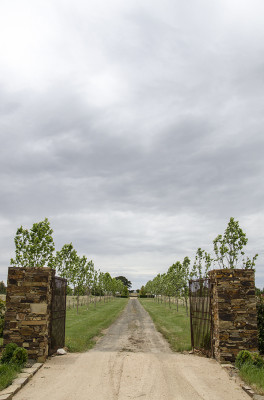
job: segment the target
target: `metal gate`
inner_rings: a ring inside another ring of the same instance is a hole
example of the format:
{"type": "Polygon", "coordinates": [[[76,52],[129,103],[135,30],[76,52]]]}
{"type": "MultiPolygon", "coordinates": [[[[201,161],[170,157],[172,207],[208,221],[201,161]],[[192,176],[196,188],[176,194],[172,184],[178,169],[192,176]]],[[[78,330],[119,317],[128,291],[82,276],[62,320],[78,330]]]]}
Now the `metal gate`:
{"type": "Polygon", "coordinates": [[[61,348],[65,346],[65,332],[66,310],[66,298],[67,280],[63,278],[58,277],[54,277],[52,284],[52,294],[51,315],[50,338],[49,350],[49,354],[56,352],[58,348],[61,348]]]}
{"type": "Polygon", "coordinates": [[[211,305],[211,301],[212,285],[209,279],[199,279],[195,280],[189,280],[189,285],[190,316],[192,348],[200,351],[208,356],[213,356],[212,339],[212,324],[211,305]]]}

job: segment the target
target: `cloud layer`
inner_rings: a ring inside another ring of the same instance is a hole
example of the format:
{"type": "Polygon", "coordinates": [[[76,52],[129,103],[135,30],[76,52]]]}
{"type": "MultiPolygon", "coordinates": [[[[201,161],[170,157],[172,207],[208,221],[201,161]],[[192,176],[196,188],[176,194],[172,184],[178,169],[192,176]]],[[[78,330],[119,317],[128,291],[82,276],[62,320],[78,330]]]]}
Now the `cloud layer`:
{"type": "Polygon", "coordinates": [[[0,279],[5,279],[10,257],[14,254],[13,239],[17,226],[29,226],[47,216],[51,222],[57,247],[72,241],[78,251],[94,259],[95,265],[114,275],[127,275],[136,288],[186,255],[193,257],[198,246],[211,250],[212,240],[225,229],[230,216],[237,218],[249,237],[248,252],[261,254],[257,265],[257,284],[264,287],[263,258],[263,134],[263,41],[264,27],[262,21],[264,6],[261,1],[191,1],[187,3],[169,0],[162,3],[155,1],[102,1],[79,2],[55,0],[51,2],[5,2],[1,5],[0,22],[1,29],[0,42],[1,53],[0,74],[0,171],[1,187],[0,210],[0,279]]]}

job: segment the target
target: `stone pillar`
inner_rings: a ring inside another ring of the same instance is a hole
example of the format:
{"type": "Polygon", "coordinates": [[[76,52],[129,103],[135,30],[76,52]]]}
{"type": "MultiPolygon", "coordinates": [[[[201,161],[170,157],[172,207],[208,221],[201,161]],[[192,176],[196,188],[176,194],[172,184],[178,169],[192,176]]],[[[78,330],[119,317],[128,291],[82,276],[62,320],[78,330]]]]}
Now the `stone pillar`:
{"type": "Polygon", "coordinates": [[[49,337],[51,317],[52,285],[52,281],[55,271],[50,268],[26,268],[10,267],[8,270],[8,276],[6,300],[6,309],[4,330],[3,334],[4,342],[4,346],[11,342],[15,343],[19,346],[24,347],[28,352],[29,359],[34,359],[40,362],[44,362],[48,355],[49,337]]]}
{"type": "Polygon", "coordinates": [[[213,287],[212,300],[212,332],[214,355],[217,361],[223,363],[235,361],[237,355],[241,350],[258,351],[258,345],[257,341],[258,335],[255,290],[255,275],[253,270],[237,269],[223,269],[219,270],[212,270],[209,274],[213,287]]]}

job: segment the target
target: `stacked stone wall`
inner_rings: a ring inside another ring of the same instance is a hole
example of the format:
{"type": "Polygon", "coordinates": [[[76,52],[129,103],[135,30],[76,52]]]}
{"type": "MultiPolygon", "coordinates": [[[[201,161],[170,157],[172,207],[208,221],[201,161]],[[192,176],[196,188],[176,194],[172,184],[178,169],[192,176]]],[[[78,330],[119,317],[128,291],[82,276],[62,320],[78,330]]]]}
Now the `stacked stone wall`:
{"type": "Polygon", "coordinates": [[[258,351],[258,346],[257,339],[258,335],[255,290],[255,278],[254,271],[241,269],[227,270],[224,269],[220,270],[214,270],[210,272],[210,278],[213,285],[212,302],[212,313],[213,331],[212,335],[213,341],[214,357],[220,362],[234,362],[237,355],[241,350],[258,351]]]}
{"type": "Polygon", "coordinates": [[[50,331],[52,292],[52,280],[56,271],[49,268],[24,268],[10,267],[8,271],[8,276],[6,300],[6,306],[5,323],[3,336],[4,340],[4,346],[11,342],[15,343],[19,346],[24,347],[28,352],[28,357],[42,363],[48,355],[50,331]]]}

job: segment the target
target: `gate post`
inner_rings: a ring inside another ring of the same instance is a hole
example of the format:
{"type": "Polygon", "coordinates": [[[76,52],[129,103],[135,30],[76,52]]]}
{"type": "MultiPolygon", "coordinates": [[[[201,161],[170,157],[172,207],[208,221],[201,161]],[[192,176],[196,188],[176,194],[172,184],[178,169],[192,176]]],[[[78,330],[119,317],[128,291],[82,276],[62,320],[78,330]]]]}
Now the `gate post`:
{"type": "Polygon", "coordinates": [[[213,334],[212,332],[214,356],[216,360],[222,363],[235,361],[237,355],[241,350],[258,351],[258,340],[257,319],[255,289],[255,274],[253,270],[237,269],[223,269],[219,270],[213,270],[208,273],[213,286],[212,301],[212,316],[213,334]]]}
{"type": "Polygon", "coordinates": [[[51,317],[52,287],[52,280],[56,272],[50,268],[31,268],[9,267],[8,274],[5,322],[3,336],[4,342],[4,346],[11,342],[15,343],[19,346],[23,347],[27,350],[29,358],[37,360],[39,362],[44,362],[48,355],[49,349],[49,340],[51,317]]]}

